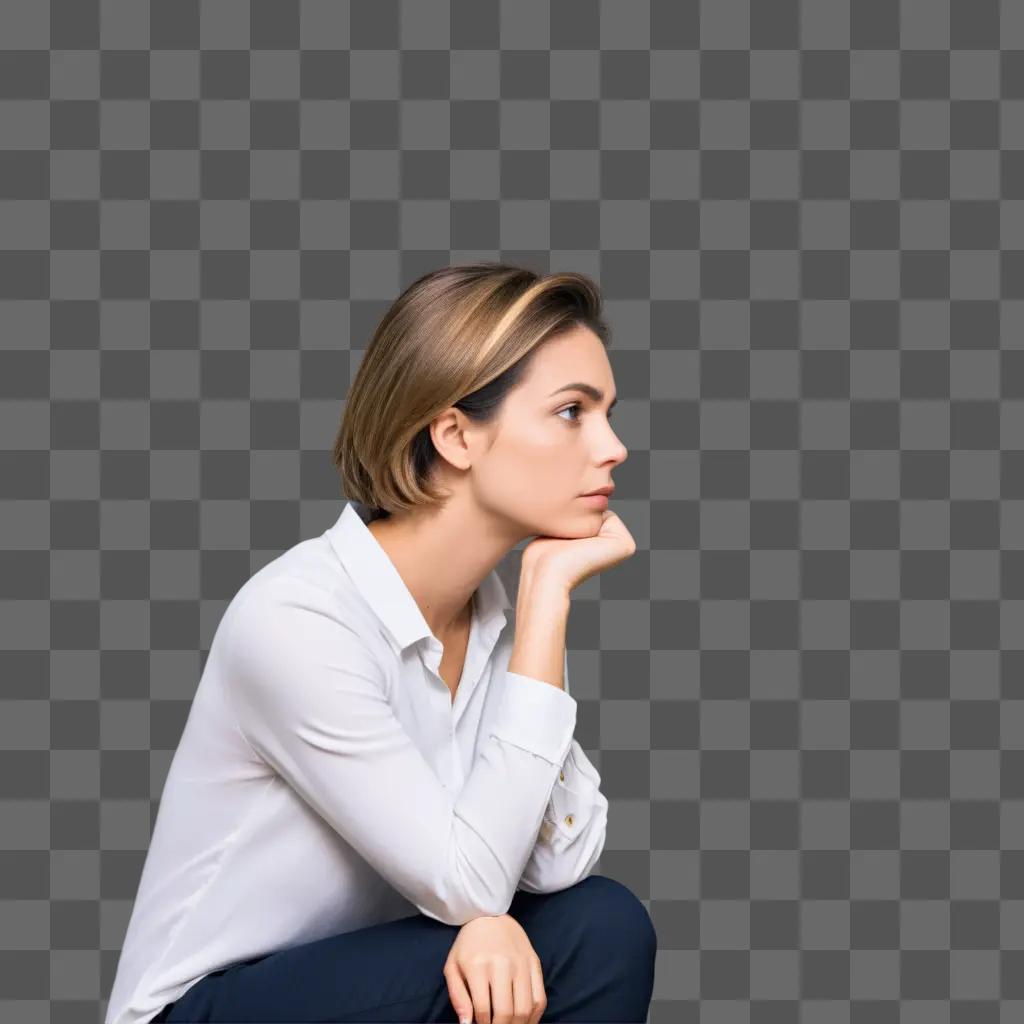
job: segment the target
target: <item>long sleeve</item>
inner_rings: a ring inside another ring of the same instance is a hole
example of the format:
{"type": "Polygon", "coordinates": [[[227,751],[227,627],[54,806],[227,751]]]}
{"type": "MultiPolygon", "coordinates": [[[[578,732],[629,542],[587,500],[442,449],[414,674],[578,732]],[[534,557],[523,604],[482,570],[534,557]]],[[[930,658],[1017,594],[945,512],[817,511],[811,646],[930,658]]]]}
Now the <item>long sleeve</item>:
{"type": "Polygon", "coordinates": [[[508,910],[573,736],[577,703],[566,692],[543,681],[509,672],[494,682],[503,686],[495,723],[457,797],[453,800],[393,711],[386,694],[383,664],[355,630],[337,618],[329,596],[299,580],[278,578],[248,594],[234,610],[226,640],[226,669],[239,729],[256,755],[274,769],[346,842],[422,913],[443,923],[461,925],[478,916],[499,916],[508,910]]]}
{"type": "MultiPolygon", "coordinates": [[[[600,789],[600,775],[577,740],[573,739],[552,791],[535,844],[518,885],[521,890],[537,893],[546,893],[564,889],[587,877],[603,852],[606,836],[608,801],[600,789]]],[[[565,693],[569,692],[567,655],[564,670],[565,693]]]]}

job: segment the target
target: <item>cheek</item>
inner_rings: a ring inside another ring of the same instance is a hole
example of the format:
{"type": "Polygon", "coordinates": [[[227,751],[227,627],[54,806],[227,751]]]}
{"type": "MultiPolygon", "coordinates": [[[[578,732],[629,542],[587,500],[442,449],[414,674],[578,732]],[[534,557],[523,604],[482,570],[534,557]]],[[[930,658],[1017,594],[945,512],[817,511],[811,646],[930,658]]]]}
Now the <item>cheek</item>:
{"type": "Polygon", "coordinates": [[[578,445],[572,439],[569,428],[546,431],[541,428],[529,432],[519,431],[513,439],[504,440],[490,451],[485,468],[478,479],[481,500],[497,512],[517,522],[534,534],[573,538],[593,535],[595,518],[601,519],[590,506],[578,500],[582,476],[578,445]]]}
{"type": "MultiPolygon", "coordinates": [[[[492,449],[488,462],[488,478],[498,488],[520,487],[524,481],[546,488],[544,492],[554,498],[564,490],[572,491],[574,485],[573,446],[565,435],[569,431],[537,427],[518,432],[515,437],[504,440],[492,449]]],[[[527,495],[535,500],[544,498],[543,494],[527,495]]]]}
{"type": "Polygon", "coordinates": [[[571,428],[558,429],[556,424],[548,427],[536,427],[519,435],[515,440],[514,446],[510,451],[511,457],[522,463],[527,463],[540,471],[546,468],[553,472],[564,471],[567,463],[573,459],[573,441],[569,434],[571,428]]]}

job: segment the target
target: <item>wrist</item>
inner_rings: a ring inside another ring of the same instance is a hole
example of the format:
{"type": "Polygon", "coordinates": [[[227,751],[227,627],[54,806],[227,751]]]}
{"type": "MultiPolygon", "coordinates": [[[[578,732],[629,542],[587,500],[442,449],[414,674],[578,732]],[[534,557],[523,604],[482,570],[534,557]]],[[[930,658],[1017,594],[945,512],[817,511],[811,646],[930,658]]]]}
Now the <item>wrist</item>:
{"type": "Polygon", "coordinates": [[[570,596],[571,588],[567,586],[563,580],[539,565],[524,563],[521,568],[517,598],[517,610],[526,603],[531,607],[543,606],[553,613],[563,611],[568,612],[571,601],[570,596]]]}

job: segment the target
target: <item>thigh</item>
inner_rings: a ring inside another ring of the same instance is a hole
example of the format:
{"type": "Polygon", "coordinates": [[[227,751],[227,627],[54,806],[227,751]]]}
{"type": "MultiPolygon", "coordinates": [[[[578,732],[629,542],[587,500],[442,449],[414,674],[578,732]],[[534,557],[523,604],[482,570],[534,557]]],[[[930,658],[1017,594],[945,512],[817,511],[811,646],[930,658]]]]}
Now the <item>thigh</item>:
{"type": "MultiPolygon", "coordinates": [[[[460,928],[417,914],[390,922],[328,937],[232,965],[204,977],[183,994],[163,1019],[170,1024],[205,1022],[212,1024],[306,1024],[310,1022],[416,1024],[456,1024],[457,1018],[449,998],[443,968],[460,928]]],[[[520,923],[541,960],[548,1004],[543,1021],[645,1021],[653,987],[656,935],[644,905],[623,884],[601,875],[592,875],[565,890],[541,895],[517,890],[508,913],[520,923]]]]}
{"type": "Polygon", "coordinates": [[[250,1024],[306,1024],[310,1022],[457,1022],[448,996],[443,967],[460,928],[418,914],[382,924],[334,935],[232,965],[204,977],[183,994],[164,1019],[170,1024],[181,1022],[246,1022],[250,1024]]]}

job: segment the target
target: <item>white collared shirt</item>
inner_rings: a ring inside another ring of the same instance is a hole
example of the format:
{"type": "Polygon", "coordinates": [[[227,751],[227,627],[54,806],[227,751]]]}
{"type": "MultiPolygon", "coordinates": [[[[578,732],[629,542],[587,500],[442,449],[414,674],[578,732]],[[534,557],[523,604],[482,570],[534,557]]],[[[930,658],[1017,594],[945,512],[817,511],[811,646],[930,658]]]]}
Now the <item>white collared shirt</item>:
{"type": "Polygon", "coordinates": [[[366,525],[372,515],[365,505],[349,501],[332,528],[285,551],[246,581],[224,611],[166,779],[107,1008],[105,1024],[143,1024],[205,975],[226,965],[325,937],[419,913],[458,926],[478,916],[506,914],[516,890],[552,893],[586,878],[604,849],[608,805],[597,772],[574,737],[577,703],[569,693],[566,657],[564,688],[507,670],[515,632],[505,628],[510,601],[496,570],[488,574],[474,595],[470,636],[455,700],[438,671],[443,651],[394,565],[366,525]]]}

